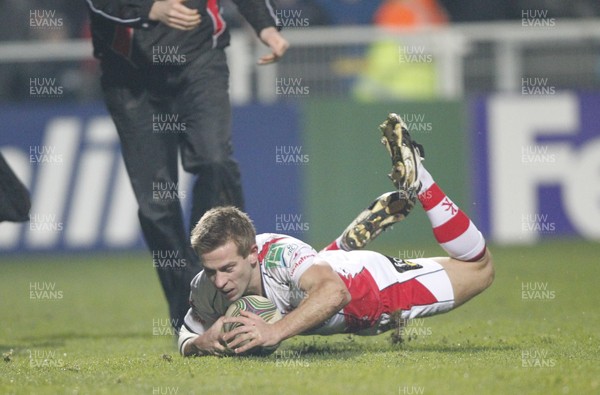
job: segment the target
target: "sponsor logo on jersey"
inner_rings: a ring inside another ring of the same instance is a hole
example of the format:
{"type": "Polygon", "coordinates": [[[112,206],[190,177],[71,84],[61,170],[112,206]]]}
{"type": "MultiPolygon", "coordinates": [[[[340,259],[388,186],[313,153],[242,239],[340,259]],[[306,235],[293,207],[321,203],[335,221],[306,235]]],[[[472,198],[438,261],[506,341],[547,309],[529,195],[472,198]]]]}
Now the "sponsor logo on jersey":
{"type": "Polygon", "coordinates": [[[422,266],[411,261],[393,257],[388,257],[388,258],[394,267],[399,273],[403,273],[407,271],[412,270],[420,269],[424,266],[422,266]]]}
{"type": "Polygon", "coordinates": [[[269,268],[284,267],[283,258],[284,251],[287,245],[280,243],[273,243],[270,247],[264,259],[263,263],[265,268],[269,268]]]}
{"type": "Polygon", "coordinates": [[[294,274],[299,267],[309,258],[313,259],[316,254],[317,253],[315,253],[311,253],[313,254],[306,254],[302,255],[299,259],[296,260],[292,268],[291,269],[291,274],[294,275],[294,274]]]}

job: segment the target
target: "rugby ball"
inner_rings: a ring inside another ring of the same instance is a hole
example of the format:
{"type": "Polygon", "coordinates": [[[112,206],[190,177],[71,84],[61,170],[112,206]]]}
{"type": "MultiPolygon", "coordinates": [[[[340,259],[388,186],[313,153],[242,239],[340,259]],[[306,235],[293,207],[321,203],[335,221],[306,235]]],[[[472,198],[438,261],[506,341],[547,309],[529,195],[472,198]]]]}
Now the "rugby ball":
{"type": "MultiPolygon", "coordinates": [[[[239,317],[242,310],[251,312],[263,318],[266,322],[271,323],[279,321],[282,317],[275,304],[267,298],[256,295],[249,295],[239,299],[229,306],[225,314],[225,317],[239,317]]],[[[244,353],[244,355],[260,355],[265,356],[271,354],[278,348],[279,344],[267,347],[256,347],[244,353]]],[[[227,323],[223,325],[223,332],[228,332],[242,325],[241,323],[227,323]]],[[[240,344],[241,347],[249,341],[249,340],[240,344]]]]}

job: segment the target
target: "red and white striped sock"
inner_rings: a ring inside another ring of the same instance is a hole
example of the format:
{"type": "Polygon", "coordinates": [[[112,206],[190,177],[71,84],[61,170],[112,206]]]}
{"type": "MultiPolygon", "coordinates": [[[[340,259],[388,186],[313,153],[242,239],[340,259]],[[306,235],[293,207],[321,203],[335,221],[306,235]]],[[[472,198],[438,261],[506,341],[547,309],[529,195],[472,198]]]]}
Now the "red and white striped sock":
{"type": "Polygon", "coordinates": [[[439,244],[451,257],[465,261],[477,261],[484,255],[486,245],[484,237],[470,219],[444,193],[435,182],[429,172],[420,164],[418,169],[421,186],[418,197],[432,225],[434,235],[439,244]]]}

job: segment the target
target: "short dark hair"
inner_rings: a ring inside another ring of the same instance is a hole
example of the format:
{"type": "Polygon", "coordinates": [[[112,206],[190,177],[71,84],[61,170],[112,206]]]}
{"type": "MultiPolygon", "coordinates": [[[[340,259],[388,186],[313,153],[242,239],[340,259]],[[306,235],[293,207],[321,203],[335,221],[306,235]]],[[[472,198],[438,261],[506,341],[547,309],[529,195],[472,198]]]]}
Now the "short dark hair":
{"type": "Polygon", "coordinates": [[[208,253],[225,244],[229,241],[233,241],[237,248],[239,255],[245,258],[249,255],[253,246],[256,242],[256,232],[252,221],[246,213],[233,206],[221,206],[210,209],[202,216],[192,231],[191,236],[191,244],[196,253],[200,256],[206,253],[208,253]]]}

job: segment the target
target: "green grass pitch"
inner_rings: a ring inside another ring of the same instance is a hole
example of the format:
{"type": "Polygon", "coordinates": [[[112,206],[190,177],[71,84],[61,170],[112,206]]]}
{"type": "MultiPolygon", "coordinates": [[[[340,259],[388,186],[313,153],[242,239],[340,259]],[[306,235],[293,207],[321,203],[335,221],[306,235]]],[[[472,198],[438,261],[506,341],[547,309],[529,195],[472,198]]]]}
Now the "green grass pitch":
{"type": "MultiPolygon", "coordinates": [[[[329,337],[299,337],[284,342],[275,354],[268,357],[223,358],[211,357],[185,359],[179,356],[169,329],[166,308],[150,258],[146,255],[0,256],[0,346],[3,356],[0,366],[0,394],[380,394],[600,394],[600,293],[598,286],[600,245],[578,241],[554,241],[531,247],[492,247],[496,262],[496,281],[490,289],[464,306],[448,314],[414,321],[404,329],[404,343],[391,345],[389,333],[374,337],[340,335],[329,337]]],[[[440,254],[440,250],[433,246],[423,249],[427,254],[440,254]]]]}

